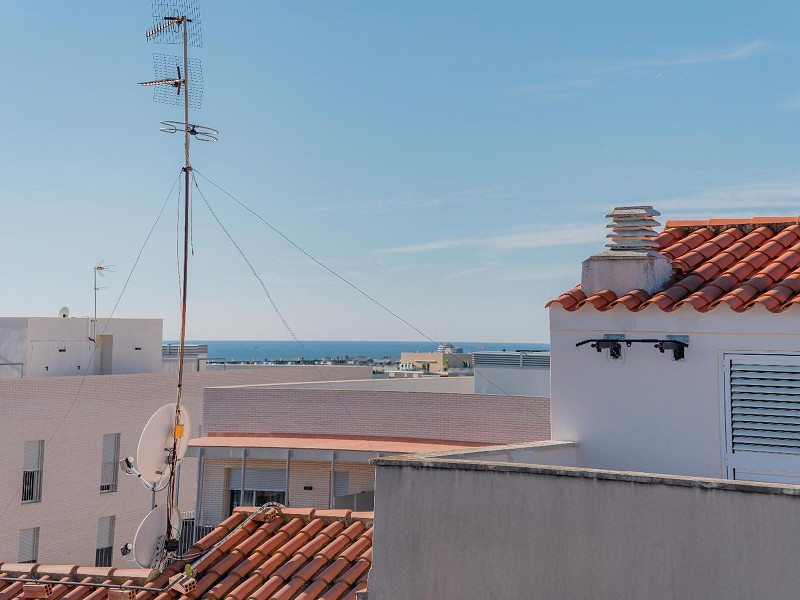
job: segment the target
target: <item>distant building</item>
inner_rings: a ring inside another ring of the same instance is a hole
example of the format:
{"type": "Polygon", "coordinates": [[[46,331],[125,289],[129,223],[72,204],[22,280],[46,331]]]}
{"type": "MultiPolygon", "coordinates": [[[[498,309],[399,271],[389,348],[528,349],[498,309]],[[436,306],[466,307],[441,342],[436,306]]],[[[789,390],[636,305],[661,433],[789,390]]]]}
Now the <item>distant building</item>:
{"type": "MultiPolygon", "coordinates": [[[[186,344],[184,347],[184,367],[185,371],[206,371],[209,359],[208,354],[208,346],[204,344],[186,344]]],[[[180,360],[180,345],[176,343],[164,344],[162,347],[162,372],[178,372],[180,360]]]]}
{"type": "MultiPolygon", "coordinates": [[[[81,377],[0,378],[0,405],[4,411],[0,426],[0,499],[3,515],[0,521],[0,562],[23,560],[21,551],[36,541],[37,561],[64,564],[93,564],[101,538],[114,540],[113,551],[108,558],[115,567],[129,564],[118,552],[119,545],[133,539],[137,526],[150,509],[151,495],[137,478],[120,472],[118,459],[136,455],[139,437],[150,416],[160,407],[175,400],[177,378],[174,373],[161,373],[157,340],[155,372],[81,377]]],[[[204,387],[308,381],[370,378],[371,367],[327,366],[268,366],[257,369],[224,371],[187,372],[183,384],[183,403],[192,417],[191,437],[199,437],[204,420],[202,399],[204,387]]],[[[178,505],[190,520],[195,498],[197,460],[189,456],[180,465],[178,505]]],[[[156,501],[163,504],[166,492],[158,493],[156,501]]]]}
{"type": "Polygon", "coordinates": [[[550,397],[550,352],[519,350],[514,352],[487,352],[483,351],[474,353],[474,373],[475,393],[488,394],[535,396],[540,397],[550,397]]]}
{"type": "Polygon", "coordinates": [[[216,525],[239,505],[258,505],[272,500],[294,507],[347,508],[357,510],[373,510],[374,472],[369,459],[400,454],[473,448],[488,443],[497,444],[549,438],[549,411],[547,399],[473,394],[471,378],[426,377],[417,379],[389,379],[206,388],[203,399],[203,436],[191,440],[188,455],[200,459],[197,494],[199,510],[195,517],[202,530],[216,525]]]}
{"type": "Polygon", "coordinates": [[[464,353],[462,347],[457,347],[450,343],[442,343],[438,347],[436,352],[402,352],[400,359],[400,370],[412,371],[421,370],[437,373],[448,371],[452,369],[471,369],[473,365],[473,353],[464,353]]]}
{"type": "Polygon", "coordinates": [[[23,378],[136,373],[157,373],[162,371],[161,357],[162,319],[93,319],[86,317],[64,317],[0,317],[0,378],[23,378]]]}

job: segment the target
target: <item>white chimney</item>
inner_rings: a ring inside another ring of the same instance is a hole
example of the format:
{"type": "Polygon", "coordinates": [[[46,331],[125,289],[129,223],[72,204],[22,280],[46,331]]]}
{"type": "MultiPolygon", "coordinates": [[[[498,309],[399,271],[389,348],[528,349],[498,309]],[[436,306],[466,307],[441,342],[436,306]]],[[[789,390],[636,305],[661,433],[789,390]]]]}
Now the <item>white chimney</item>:
{"type": "Polygon", "coordinates": [[[633,290],[642,289],[651,294],[660,291],[673,274],[671,262],[667,257],[656,251],[658,246],[654,239],[659,234],[652,229],[660,224],[652,218],[661,214],[650,206],[634,206],[630,207],[617,207],[605,216],[613,220],[606,226],[612,230],[606,237],[611,238],[605,245],[610,249],[591,257],[583,262],[582,267],[581,290],[588,296],[604,290],[610,290],[619,297],[633,290]]]}

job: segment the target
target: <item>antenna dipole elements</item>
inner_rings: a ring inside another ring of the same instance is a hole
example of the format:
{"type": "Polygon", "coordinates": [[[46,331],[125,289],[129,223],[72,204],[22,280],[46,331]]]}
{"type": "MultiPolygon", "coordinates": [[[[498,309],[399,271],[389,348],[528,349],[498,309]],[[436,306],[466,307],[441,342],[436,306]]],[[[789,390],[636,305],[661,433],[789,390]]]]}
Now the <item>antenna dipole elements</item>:
{"type": "Polygon", "coordinates": [[[153,25],[145,31],[147,39],[158,43],[173,44],[183,44],[182,24],[185,20],[187,24],[187,44],[196,47],[202,47],[201,24],[199,6],[199,0],[153,0],[152,5],[153,25]]]}
{"type": "Polygon", "coordinates": [[[218,142],[219,131],[212,128],[196,124],[188,124],[188,126],[183,122],[163,120],[161,123],[160,131],[166,133],[173,134],[179,131],[183,132],[188,130],[189,135],[193,136],[197,141],[210,142],[218,142]]]}
{"type": "Polygon", "coordinates": [[[186,92],[188,87],[188,102],[190,107],[199,109],[202,103],[203,85],[203,79],[201,63],[199,59],[187,59],[188,73],[183,72],[183,58],[174,55],[158,54],[153,54],[155,81],[141,82],[141,86],[154,86],[153,100],[157,102],[179,105],[183,105],[186,92]]]}

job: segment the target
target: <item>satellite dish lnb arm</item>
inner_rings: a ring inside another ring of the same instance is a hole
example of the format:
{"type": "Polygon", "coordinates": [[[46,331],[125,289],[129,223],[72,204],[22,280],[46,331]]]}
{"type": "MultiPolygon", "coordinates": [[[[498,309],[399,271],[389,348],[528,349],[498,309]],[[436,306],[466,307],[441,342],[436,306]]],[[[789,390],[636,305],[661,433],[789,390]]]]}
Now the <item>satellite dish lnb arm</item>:
{"type": "Polygon", "coordinates": [[[143,478],[141,473],[134,467],[134,461],[133,457],[127,457],[119,461],[120,467],[126,474],[134,474],[142,483],[147,489],[153,491],[154,487],[143,478]]]}

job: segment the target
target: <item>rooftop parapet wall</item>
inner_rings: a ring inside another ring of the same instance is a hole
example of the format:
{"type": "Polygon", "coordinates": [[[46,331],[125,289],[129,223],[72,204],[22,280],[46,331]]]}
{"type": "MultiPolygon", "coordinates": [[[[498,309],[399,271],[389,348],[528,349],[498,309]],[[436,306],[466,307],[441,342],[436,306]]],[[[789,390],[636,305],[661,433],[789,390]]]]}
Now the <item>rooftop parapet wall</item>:
{"type": "Polygon", "coordinates": [[[233,388],[207,388],[204,394],[204,434],[216,432],[249,433],[319,434],[349,436],[381,436],[490,443],[507,443],[550,439],[549,399],[518,396],[395,391],[298,389],[272,389],[265,387],[237,387],[233,388]]]}
{"type": "Polygon", "coordinates": [[[377,459],[374,559],[369,584],[369,600],[420,598],[459,600],[466,598],[599,598],[664,600],[678,598],[715,598],[738,599],[794,597],[800,581],[795,559],[796,540],[800,532],[800,486],[765,484],[623,472],[460,460],[423,456],[377,459]]]}

